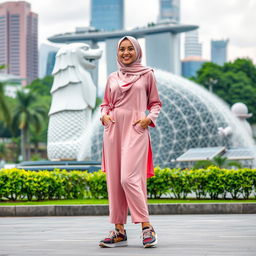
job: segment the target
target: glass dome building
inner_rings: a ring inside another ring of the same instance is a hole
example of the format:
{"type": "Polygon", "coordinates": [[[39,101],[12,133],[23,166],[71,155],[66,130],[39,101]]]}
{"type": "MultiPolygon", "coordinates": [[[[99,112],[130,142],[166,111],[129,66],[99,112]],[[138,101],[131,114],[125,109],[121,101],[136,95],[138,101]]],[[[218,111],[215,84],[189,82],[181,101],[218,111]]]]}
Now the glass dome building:
{"type": "MultiPolygon", "coordinates": [[[[231,112],[229,108],[222,100],[199,85],[189,80],[164,71],[155,70],[155,74],[158,85],[159,94],[163,105],[157,121],[157,126],[154,128],[150,128],[151,141],[153,150],[154,164],[163,167],[169,167],[180,166],[180,163],[175,163],[175,159],[188,150],[188,149],[193,148],[224,146],[228,148],[233,147],[246,147],[255,145],[253,140],[246,130],[241,127],[239,119],[231,112]],[[232,133],[226,137],[217,132],[220,127],[224,128],[230,126],[232,133]]],[[[101,161],[101,152],[103,128],[100,122],[93,121],[92,151],[92,160],[101,161]]],[[[94,119],[99,121],[99,110],[94,119]]]]}

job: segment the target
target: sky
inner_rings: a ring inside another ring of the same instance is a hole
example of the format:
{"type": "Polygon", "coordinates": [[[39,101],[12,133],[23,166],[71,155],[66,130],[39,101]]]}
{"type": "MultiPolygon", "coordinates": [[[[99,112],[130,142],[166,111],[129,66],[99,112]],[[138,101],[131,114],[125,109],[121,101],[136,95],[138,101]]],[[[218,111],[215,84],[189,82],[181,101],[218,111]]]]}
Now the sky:
{"type": "MultiPolygon", "coordinates": [[[[228,52],[228,62],[240,57],[250,57],[256,65],[256,34],[255,30],[256,22],[256,0],[180,0],[181,4],[181,24],[195,25],[199,25],[199,40],[203,46],[203,58],[210,61],[210,44],[211,40],[229,39],[228,52]]],[[[46,39],[56,34],[75,31],[75,27],[80,27],[89,26],[90,20],[90,0],[26,0],[31,3],[32,11],[39,15],[39,46],[42,44],[52,44],[46,39]]],[[[143,26],[150,22],[156,22],[158,17],[159,9],[159,0],[125,0],[125,28],[130,29],[134,27],[143,26]]],[[[102,42],[99,46],[103,49],[103,55],[99,63],[99,95],[103,92],[106,79],[106,74],[104,45],[102,42]]],[[[181,36],[181,58],[184,58],[184,33],[181,36]]],[[[142,50],[144,47],[144,40],[140,39],[142,50]]],[[[145,55],[142,62],[145,65],[145,55]]],[[[7,0],[0,0],[1,4],[7,0]]]]}
{"type": "MultiPolygon", "coordinates": [[[[181,23],[197,25],[200,27],[199,32],[199,39],[203,46],[203,57],[210,60],[210,43],[211,39],[229,39],[228,59],[233,60],[238,57],[250,57],[256,65],[256,35],[255,31],[256,19],[256,0],[181,0],[181,23]]],[[[47,38],[55,34],[74,31],[76,27],[89,25],[90,0],[26,0],[32,5],[32,11],[39,14],[39,44],[44,43],[48,43],[47,38]]],[[[156,22],[159,10],[158,4],[159,0],[125,0],[125,27],[129,29],[134,27],[146,25],[149,22],[156,22]]],[[[1,4],[6,0],[0,0],[1,4]]],[[[181,56],[184,56],[182,51],[181,56]]]]}

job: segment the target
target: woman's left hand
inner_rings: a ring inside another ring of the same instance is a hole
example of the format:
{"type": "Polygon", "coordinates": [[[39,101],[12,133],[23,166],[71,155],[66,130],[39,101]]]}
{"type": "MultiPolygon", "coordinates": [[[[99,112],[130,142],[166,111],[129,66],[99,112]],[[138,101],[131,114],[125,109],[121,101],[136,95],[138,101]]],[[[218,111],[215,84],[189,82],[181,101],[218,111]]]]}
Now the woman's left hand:
{"type": "Polygon", "coordinates": [[[135,123],[132,124],[135,125],[138,123],[140,124],[142,128],[146,129],[151,122],[152,122],[150,118],[146,117],[147,118],[137,120],[135,123]]]}

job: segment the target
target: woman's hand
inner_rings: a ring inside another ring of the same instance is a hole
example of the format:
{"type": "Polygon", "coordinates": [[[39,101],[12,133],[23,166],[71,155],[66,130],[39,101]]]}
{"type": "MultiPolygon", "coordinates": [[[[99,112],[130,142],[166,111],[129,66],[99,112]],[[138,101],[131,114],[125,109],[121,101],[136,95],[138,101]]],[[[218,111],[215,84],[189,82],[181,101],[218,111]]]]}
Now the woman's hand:
{"type": "Polygon", "coordinates": [[[106,125],[109,121],[110,123],[110,121],[114,123],[115,122],[110,115],[106,115],[106,113],[102,118],[103,124],[106,125]]]}
{"type": "Polygon", "coordinates": [[[137,120],[135,123],[132,124],[135,125],[138,123],[140,124],[142,128],[146,129],[151,122],[152,122],[150,118],[146,117],[147,118],[137,120]]]}

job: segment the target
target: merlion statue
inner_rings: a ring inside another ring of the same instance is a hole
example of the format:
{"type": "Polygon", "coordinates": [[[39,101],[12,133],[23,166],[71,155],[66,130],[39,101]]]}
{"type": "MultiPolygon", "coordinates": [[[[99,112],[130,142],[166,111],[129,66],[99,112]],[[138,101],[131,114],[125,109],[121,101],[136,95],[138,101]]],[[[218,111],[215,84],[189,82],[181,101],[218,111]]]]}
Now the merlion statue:
{"type": "MultiPolygon", "coordinates": [[[[54,75],[54,80],[51,91],[52,99],[49,115],[48,138],[47,152],[49,160],[77,160],[79,152],[81,151],[82,143],[82,138],[86,132],[88,125],[91,121],[92,109],[94,108],[96,101],[96,88],[94,84],[89,71],[96,67],[94,61],[100,58],[102,54],[102,51],[98,49],[91,49],[89,45],[82,43],[73,43],[64,46],[57,52],[55,64],[52,74],[54,75]]],[[[90,156],[88,151],[88,155],[83,157],[88,159],[90,156]]]]}

